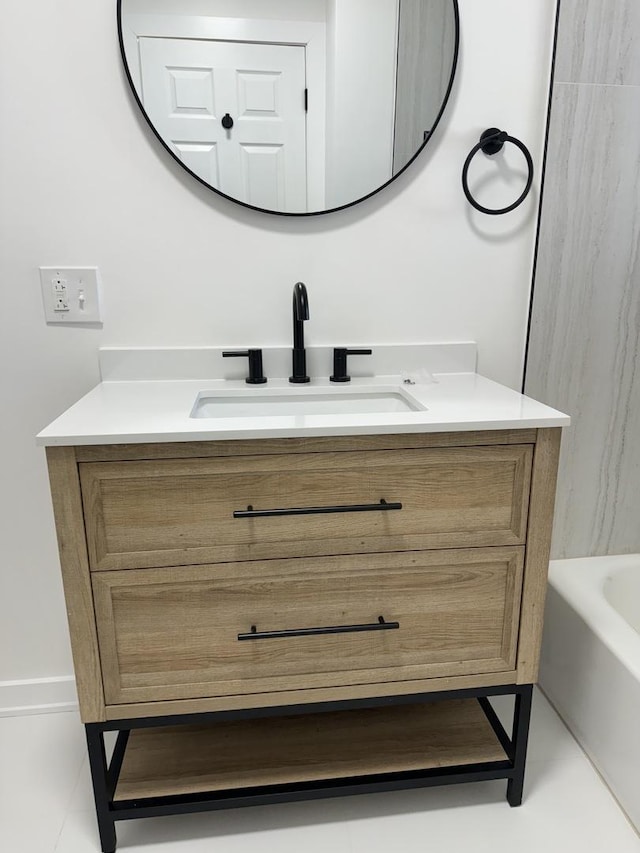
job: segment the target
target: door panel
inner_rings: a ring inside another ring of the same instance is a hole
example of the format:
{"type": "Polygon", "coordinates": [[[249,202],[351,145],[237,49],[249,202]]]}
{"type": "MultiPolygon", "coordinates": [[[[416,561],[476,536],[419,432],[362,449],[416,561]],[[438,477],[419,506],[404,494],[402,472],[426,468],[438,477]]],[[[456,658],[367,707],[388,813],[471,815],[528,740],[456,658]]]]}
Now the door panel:
{"type": "Polygon", "coordinates": [[[283,146],[279,145],[251,144],[243,144],[241,148],[241,168],[244,196],[247,202],[259,207],[267,207],[271,205],[275,196],[279,208],[284,207],[285,191],[285,155],[283,146]]]}
{"type": "Polygon", "coordinates": [[[205,173],[211,176],[215,176],[219,179],[218,146],[214,143],[194,143],[176,142],[175,147],[176,151],[184,163],[193,171],[199,174],[205,173]]]}
{"type": "Polygon", "coordinates": [[[213,69],[182,68],[175,68],[167,67],[167,78],[171,99],[171,116],[206,116],[215,117],[214,99],[213,69]]]}

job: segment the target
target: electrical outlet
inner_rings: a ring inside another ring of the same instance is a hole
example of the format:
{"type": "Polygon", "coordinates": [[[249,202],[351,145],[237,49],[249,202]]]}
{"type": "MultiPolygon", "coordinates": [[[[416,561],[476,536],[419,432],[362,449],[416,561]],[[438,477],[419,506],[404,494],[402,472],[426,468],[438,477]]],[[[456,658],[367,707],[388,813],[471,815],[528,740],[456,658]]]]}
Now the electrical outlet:
{"type": "Polygon", "coordinates": [[[46,323],[63,324],[92,324],[101,323],[100,300],[100,281],[98,267],[40,267],[40,277],[46,323]]]}
{"type": "Polygon", "coordinates": [[[69,304],[67,282],[61,278],[56,276],[52,279],[51,288],[53,303],[53,309],[57,314],[69,311],[69,304]]]}

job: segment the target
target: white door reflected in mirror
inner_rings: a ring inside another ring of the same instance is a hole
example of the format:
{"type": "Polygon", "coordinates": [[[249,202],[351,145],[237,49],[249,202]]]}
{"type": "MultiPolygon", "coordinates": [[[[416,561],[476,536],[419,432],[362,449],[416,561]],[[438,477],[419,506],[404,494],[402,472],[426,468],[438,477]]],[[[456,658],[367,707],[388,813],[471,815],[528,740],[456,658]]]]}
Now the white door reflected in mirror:
{"type": "Polygon", "coordinates": [[[277,213],[319,213],[354,203],[385,185],[411,161],[431,134],[445,104],[454,73],[458,39],[456,0],[119,0],[123,56],[134,89],[145,115],[166,147],[181,164],[208,186],[243,204],[277,213]]]}
{"type": "Polygon", "coordinates": [[[142,86],[145,109],[162,137],[185,164],[208,183],[227,195],[258,207],[280,210],[307,209],[306,189],[305,52],[303,46],[181,39],[142,38],[139,43],[142,86]]]}

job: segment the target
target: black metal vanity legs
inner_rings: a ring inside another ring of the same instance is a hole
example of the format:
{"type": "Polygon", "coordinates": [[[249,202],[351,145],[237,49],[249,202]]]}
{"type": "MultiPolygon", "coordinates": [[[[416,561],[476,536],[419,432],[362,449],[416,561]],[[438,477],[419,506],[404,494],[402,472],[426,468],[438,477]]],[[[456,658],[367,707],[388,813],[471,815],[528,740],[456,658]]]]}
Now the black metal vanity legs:
{"type": "Polygon", "coordinates": [[[507,685],[493,687],[445,691],[433,693],[328,702],[307,705],[130,719],[85,725],[102,853],[114,853],[116,846],[115,821],[260,805],[470,782],[503,779],[507,780],[507,801],[512,806],[520,806],[522,799],[533,685],[507,685]],[[432,766],[419,770],[391,768],[383,773],[330,779],[184,794],[149,796],[132,799],[115,798],[130,734],[139,729],[177,727],[188,724],[210,724],[263,718],[315,714],[336,711],[355,711],[401,705],[421,705],[448,700],[467,700],[466,704],[453,702],[452,707],[463,705],[468,709],[477,702],[484,715],[477,710],[471,716],[477,720],[477,731],[490,748],[482,763],[459,763],[454,766],[432,766]],[[488,699],[499,695],[514,695],[515,701],[511,736],[505,730],[488,699]],[[118,736],[110,761],[106,757],[104,735],[106,731],[118,731],[118,736]]]}
{"type": "Polygon", "coordinates": [[[526,760],[532,701],[532,686],[528,685],[522,691],[516,694],[512,737],[513,751],[510,757],[514,765],[514,775],[510,778],[507,788],[507,800],[512,807],[521,805],[522,800],[526,760]]]}
{"type": "Polygon", "coordinates": [[[533,685],[524,685],[518,687],[515,693],[515,701],[512,733],[511,738],[508,737],[487,697],[479,697],[478,701],[511,763],[511,771],[508,776],[507,795],[507,800],[512,807],[521,805],[522,800],[532,700],[533,685]]]}
{"type": "Polygon", "coordinates": [[[115,774],[116,767],[108,765],[106,757],[103,732],[98,724],[89,724],[85,726],[89,761],[93,787],[98,827],[101,845],[102,853],[112,853],[116,850],[117,842],[114,819],[111,812],[111,806],[115,785],[111,786],[110,782],[115,774]]]}

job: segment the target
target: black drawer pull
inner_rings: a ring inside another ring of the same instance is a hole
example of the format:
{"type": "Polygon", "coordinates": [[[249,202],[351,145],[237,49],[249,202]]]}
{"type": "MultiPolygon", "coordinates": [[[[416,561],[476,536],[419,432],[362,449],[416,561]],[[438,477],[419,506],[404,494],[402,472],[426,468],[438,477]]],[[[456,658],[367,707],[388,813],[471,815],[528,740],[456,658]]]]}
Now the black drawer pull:
{"type": "Polygon", "coordinates": [[[258,632],[255,625],[251,626],[251,632],[238,634],[238,641],[271,639],[346,633],[355,633],[388,630],[395,630],[400,628],[399,622],[386,622],[383,616],[379,616],[377,623],[368,624],[322,627],[258,632]]]}
{"type": "Polygon", "coordinates": [[[310,507],[275,509],[261,510],[254,510],[252,505],[247,506],[247,510],[233,511],[233,519],[302,515],[339,513],[348,513],[382,511],[402,510],[402,503],[397,502],[389,503],[382,498],[379,503],[359,505],[344,505],[317,507],[310,507]]]}

